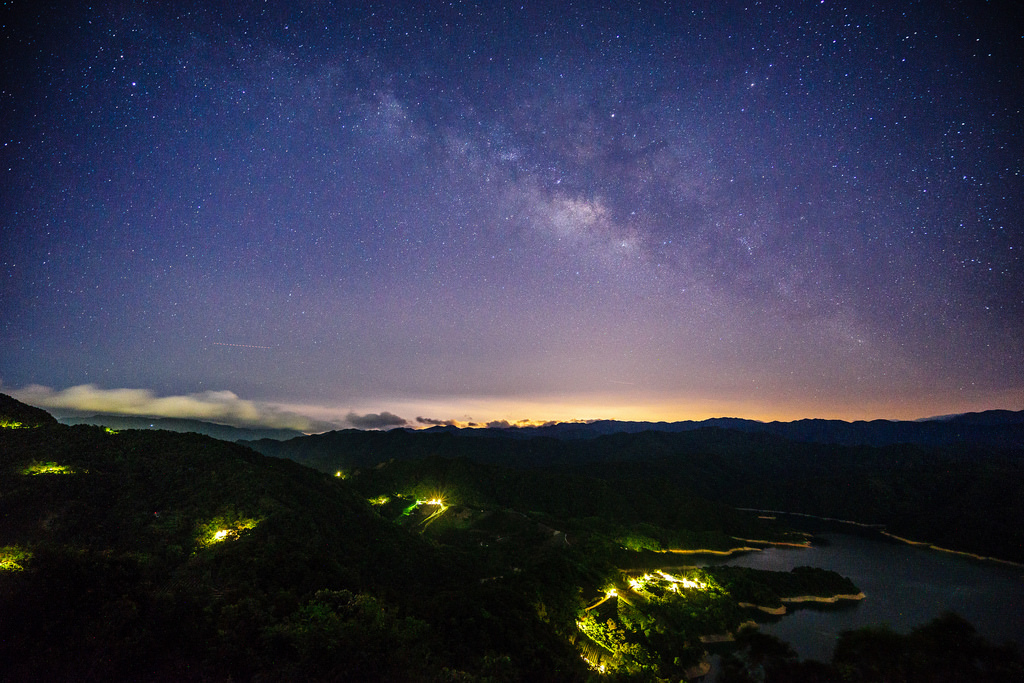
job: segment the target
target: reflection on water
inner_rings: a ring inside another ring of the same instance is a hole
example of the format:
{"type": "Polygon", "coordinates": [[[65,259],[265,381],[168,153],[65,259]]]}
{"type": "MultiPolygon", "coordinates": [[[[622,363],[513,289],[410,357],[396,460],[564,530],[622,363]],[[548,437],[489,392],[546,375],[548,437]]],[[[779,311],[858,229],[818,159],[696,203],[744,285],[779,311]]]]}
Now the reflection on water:
{"type": "Polygon", "coordinates": [[[982,636],[996,643],[1012,640],[1024,648],[1024,569],[971,559],[896,542],[881,536],[855,535],[831,532],[820,536],[825,542],[806,549],[774,548],[730,558],[703,557],[698,561],[704,566],[721,564],[784,571],[803,565],[830,569],[850,578],[868,596],[863,601],[833,604],[803,603],[799,606],[789,605],[787,615],[775,619],[759,614],[757,618],[762,630],[791,643],[801,657],[830,661],[836,638],[841,631],[876,624],[887,624],[903,634],[946,611],[955,611],[970,621],[982,636]]]}

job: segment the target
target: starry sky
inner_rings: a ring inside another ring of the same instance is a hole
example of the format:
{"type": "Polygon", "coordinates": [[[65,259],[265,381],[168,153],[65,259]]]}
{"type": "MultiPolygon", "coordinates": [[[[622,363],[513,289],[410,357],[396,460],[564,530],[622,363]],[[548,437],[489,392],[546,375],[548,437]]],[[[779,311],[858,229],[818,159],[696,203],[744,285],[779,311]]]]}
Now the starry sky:
{"type": "Polygon", "coordinates": [[[3,5],[0,99],[0,390],[42,407],[84,413],[104,411],[319,429],[608,418],[664,420],[733,416],[757,419],[920,417],[994,408],[1024,409],[1024,12],[1019,3],[965,2],[401,2],[120,2],[8,2],[3,5]]]}

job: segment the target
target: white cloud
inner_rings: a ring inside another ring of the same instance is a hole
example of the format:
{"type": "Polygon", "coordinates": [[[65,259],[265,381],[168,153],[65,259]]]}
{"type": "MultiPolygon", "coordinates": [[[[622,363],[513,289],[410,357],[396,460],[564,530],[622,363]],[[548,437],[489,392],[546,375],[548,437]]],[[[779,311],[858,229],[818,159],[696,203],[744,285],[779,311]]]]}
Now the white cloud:
{"type": "Polygon", "coordinates": [[[91,384],[84,384],[58,391],[41,385],[32,385],[8,392],[17,399],[34,406],[92,413],[103,413],[197,419],[238,426],[257,426],[312,431],[321,431],[332,427],[299,414],[282,410],[270,404],[242,399],[230,391],[211,391],[175,396],[156,396],[151,390],[126,388],[103,389],[91,384]]]}
{"type": "Polygon", "coordinates": [[[407,420],[387,411],[378,414],[370,413],[371,414],[359,415],[354,412],[349,412],[346,416],[347,422],[359,429],[383,429],[389,427],[395,427],[407,424],[407,420]]]}

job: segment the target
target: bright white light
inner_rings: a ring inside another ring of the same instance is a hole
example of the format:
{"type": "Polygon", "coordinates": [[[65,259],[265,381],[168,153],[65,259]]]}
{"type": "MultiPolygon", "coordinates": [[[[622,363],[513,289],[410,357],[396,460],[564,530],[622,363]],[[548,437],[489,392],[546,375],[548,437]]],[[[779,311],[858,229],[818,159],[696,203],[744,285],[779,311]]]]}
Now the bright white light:
{"type": "Polygon", "coordinates": [[[663,579],[669,582],[669,590],[678,591],[678,584],[686,588],[704,589],[705,588],[704,584],[685,578],[680,579],[663,571],[659,570],[658,573],[663,579]]]}

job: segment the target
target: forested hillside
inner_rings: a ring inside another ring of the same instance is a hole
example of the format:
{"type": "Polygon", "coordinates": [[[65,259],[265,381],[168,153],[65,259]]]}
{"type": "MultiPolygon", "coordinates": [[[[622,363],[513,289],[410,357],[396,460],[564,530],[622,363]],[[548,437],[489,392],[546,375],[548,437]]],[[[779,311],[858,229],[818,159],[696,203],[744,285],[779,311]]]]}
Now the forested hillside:
{"type": "Polygon", "coordinates": [[[250,444],[265,454],[291,458],[324,471],[366,468],[385,462],[428,457],[462,458],[515,468],[538,468],[553,474],[590,477],[619,488],[632,482],[646,482],[640,486],[657,486],[685,497],[695,497],[739,507],[797,512],[885,526],[893,534],[947,548],[1024,563],[1024,447],[1000,448],[962,445],[935,447],[903,444],[878,447],[798,442],[771,435],[714,428],[675,433],[654,431],[610,434],[589,439],[513,438],[492,431],[485,437],[468,430],[450,430],[431,433],[341,431],[277,442],[261,441],[250,444]]]}
{"type": "MultiPolygon", "coordinates": [[[[788,572],[684,566],[691,551],[807,544],[807,538],[760,516],[694,495],[693,490],[721,493],[720,482],[747,462],[755,475],[773,471],[770,462],[748,462],[739,436],[718,430],[703,435],[704,446],[685,458],[672,450],[676,435],[619,435],[588,456],[555,440],[521,442],[398,433],[340,436],[362,446],[346,468],[328,466],[353,455],[319,453],[321,471],[201,435],[60,425],[45,413],[0,397],[0,661],[0,681],[288,681],[490,681],[681,680],[705,672],[708,643],[740,639],[728,676],[758,675],[747,654],[770,650],[767,661],[787,680],[812,680],[832,665],[795,663],[782,646],[744,632],[750,622],[795,596],[856,599],[859,588],[835,572],[804,567],[788,572]],[[492,451],[472,460],[474,444],[491,444],[492,451]],[[438,456],[446,445],[463,450],[457,458],[438,456]],[[527,467],[551,456],[560,466],[527,467]]],[[[980,659],[960,672],[996,671],[991,680],[1012,680],[1022,670],[1016,653],[965,640],[980,659]]],[[[765,454],[783,454],[787,444],[767,438],[765,454]]],[[[786,456],[793,466],[817,455],[798,450],[786,456]]],[[[897,641],[895,653],[922,647],[918,639],[897,641]]],[[[879,639],[870,633],[848,642],[862,649],[879,639]]]]}
{"type": "Polygon", "coordinates": [[[36,428],[0,429],[0,580],[1,680],[247,680],[258,674],[262,680],[439,680],[446,670],[469,681],[503,667],[519,678],[570,680],[582,678],[587,669],[573,649],[542,623],[533,609],[498,583],[480,584],[471,565],[443,548],[382,518],[344,482],[289,461],[264,457],[244,448],[205,437],[156,431],[110,432],[99,427],[48,425],[36,428]]]}

